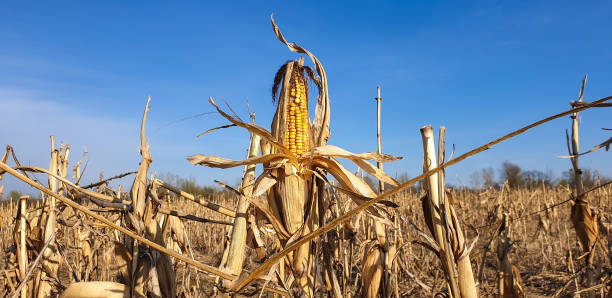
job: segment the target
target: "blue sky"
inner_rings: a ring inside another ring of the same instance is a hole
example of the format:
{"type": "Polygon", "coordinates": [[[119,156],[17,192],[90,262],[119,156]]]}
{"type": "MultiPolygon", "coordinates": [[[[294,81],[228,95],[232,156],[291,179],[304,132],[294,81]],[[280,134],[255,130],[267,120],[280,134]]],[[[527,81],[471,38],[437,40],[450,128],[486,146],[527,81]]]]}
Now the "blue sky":
{"type": "MultiPolygon", "coordinates": [[[[194,167],[184,158],[197,152],[239,159],[244,157],[249,135],[241,129],[231,128],[194,140],[199,133],[227,122],[215,114],[167,125],[175,120],[212,110],[207,97],[226,100],[240,116],[247,120],[247,100],[261,126],[269,127],[274,109],[270,95],[274,73],[286,60],[298,58],[275,38],[268,19],[271,12],[286,37],[312,51],[321,60],[327,72],[332,109],[331,142],[353,152],[376,151],[375,86],[382,85],[382,123],[383,151],[405,158],[384,168],[391,176],[406,172],[411,177],[421,172],[422,150],[419,128],[428,124],[447,127],[447,144],[455,144],[457,155],[531,122],[569,108],[569,101],[577,97],[582,76],[590,74],[584,99],[588,101],[612,95],[612,5],[609,1],[575,2],[518,1],[444,2],[315,1],[219,2],[69,2],[57,1],[33,4],[6,2],[0,3],[0,104],[5,114],[0,119],[0,145],[12,144],[23,163],[48,167],[49,135],[72,146],[72,165],[78,160],[86,144],[90,159],[85,180],[95,180],[101,170],[106,177],[138,168],[139,124],[147,95],[153,100],[147,129],[154,161],[152,171],[195,178],[200,184],[212,184],[213,178],[237,183],[242,169],[222,170],[194,167]]],[[[564,129],[571,127],[569,118],[560,119],[499,145],[448,170],[449,183],[470,185],[470,174],[484,167],[498,168],[503,161],[512,161],[527,170],[551,171],[557,175],[571,167],[569,161],[555,157],[566,154],[564,129]]],[[[600,128],[612,126],[609,108],[582,112],[581,147],[586,150],[611,136],[600,128]]],[[[610,152],[601,151],[582,158],[581,166],[596,169],[611,177],[610,152]]],[[[6,176],[7,189],[28,189],[6,176]]]]}

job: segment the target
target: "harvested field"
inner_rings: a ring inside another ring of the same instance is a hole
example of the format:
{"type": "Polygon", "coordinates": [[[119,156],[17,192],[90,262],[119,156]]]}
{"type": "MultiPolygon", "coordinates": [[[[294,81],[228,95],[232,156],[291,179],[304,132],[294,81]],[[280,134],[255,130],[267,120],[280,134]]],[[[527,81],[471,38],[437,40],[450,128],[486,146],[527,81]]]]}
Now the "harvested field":
{"type": "Polygon", "coordinates": [[[0,179],[8,175],[39,193],[41,199],[26,195],[14,195],[0,204],[0,262],[2,295],[14,297],[376,297],[612,297],[612,180],[580,166],[579,159],[589,158],[589,153],[611,146],[612,138],[586,150],[579,150],[580,114],[587,109],[608,108],[611,96],[588,101],[583,98],[587,80],[586,75],[577,98],[566,111],[551,111],[549,116],[503,135],[464,153],[456,154],[445,142],[446,127],[440,127],[436,136],[433,126],[421,127],[423,161],[422,174],[409,178],[392,177],[383,171],[383,165],[403,158],[383,153],[381,145],[381,87],[376,96],[378,151],[354,153],[330,143],[332,106],[329,94],[326,70],[320,60],[306,48],[287,40],[271,16],[272,29],[281,46],[300,56],[281,65],[272,81],[272,96],[275,112],[271,123],[259,124],[249,109],[249,121],[242,120],[228,104],[209,97],[208,104],[226,124],[207,130],[196,138],[214,132],[220,135],[229,128],[246,130],[250,137],[244,160],[235,160],[196,151],[184,161],[194,166],[220,169],[243,168],[241,183],[231,185],[221,177],[214,181],[218,187],[203,187],[196,183],[156,174],[150,167],[155,160],[149,144],[147,120],[152,100],[148,96],[140,122],[138,153],[132,170],[85,186],[81,179],[86,168],[85,154],[75,163],[69,144],[56,144],[55,136],[50,136],[49,165],[24,165],[19,152],[8,144],[0,162],[0,179]],[[453,187],[446,184],[446,169],[550,121],[570,116],[571,130],[566,132],[568,171],[562,182],[540,177],[541,172],[522,172],[518,166],[506,161],[502,167],[503,180],[493,184],[485,176],[485,187],[453,187]],[[114,180],[127,176],[132,185],[111,186],[114,180]]]}

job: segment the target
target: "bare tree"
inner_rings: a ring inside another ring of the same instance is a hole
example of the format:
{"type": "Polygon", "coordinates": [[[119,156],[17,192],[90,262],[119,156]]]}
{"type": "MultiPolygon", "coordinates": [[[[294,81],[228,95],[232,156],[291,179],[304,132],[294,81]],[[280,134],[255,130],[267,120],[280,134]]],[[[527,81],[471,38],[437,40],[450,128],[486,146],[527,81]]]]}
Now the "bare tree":
{"type": "Polygon", "coordinates": [[[485,188],[488,188],[494,185],[494,171],[492,167],[482,168],[482,180],[483,178],[485,188]]]}
{"type": "Polygon", "coordinates": [[[521,168],[517,165],[507,161],[505,161],[502,165],[501,171],[501,175],[502,179],[507,180],[510,188],[518,188],[522,186],[523,182],[522,172],[521,168]]]}

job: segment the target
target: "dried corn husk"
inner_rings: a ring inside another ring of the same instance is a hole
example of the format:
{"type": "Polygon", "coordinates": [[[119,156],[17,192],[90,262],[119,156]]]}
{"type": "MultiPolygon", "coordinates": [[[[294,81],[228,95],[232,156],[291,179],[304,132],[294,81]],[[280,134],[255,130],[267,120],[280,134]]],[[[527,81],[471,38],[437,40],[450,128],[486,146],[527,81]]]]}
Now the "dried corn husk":
{"type": "MultiPolygon", "coordinates": [[[[598,218],[593,213],[587,201],[579,199],[571,202],[571,220],[576,231],[579,241],[584,252],[591,253],[599,236],[599,225],[598,218]]],[[[588,259],[589,260],[593,259],[591,254],[588,259]]]]}
{"type": "Polygon", "coordinates": [[[96,297],[119,298],[130,298],[130,290],[129,286],[120,283],[96,281],[97,282],[80,282],[71,284],[60,296],[60,298],[91,298],[96,297]]]}
{"type": "Polygon", "coordinates": [[[182,221],[178,218],[174,216],[169,216],[166,218],[167,222],[167,228],[169,229],[171,237],[169,242],[175,251],[180,252],[185,251],[187,247],[187,235],[185,231],[185,227],[182,221]]]}
{"type": "Polygon", "coordinates": [[[121,242],[113,241],[112,245],[104,255],[105,263],[111,265],[109,269],[112,270],[119,270],[121,277],[121,279],[125,284],[130,285],[131,283],[132,261],[132,256],[121,242]]]}
{"type": "Polygon", "coordinates": [[[377,297],[381,282],[383,273],[383,269],[384,261],[382,248],[377,244],[368,249],[364,257],[362,272],[362,293],[363,297],[372,298],[377,297]]]}
{"type": "Polygon", "coordinates": [[[518,270],[516,266],[510,264],[510,263],[506,257],[502,262],[503,274],[503,298],[525,298],[526,296],[522,285],[522,281],[518,270]]]}

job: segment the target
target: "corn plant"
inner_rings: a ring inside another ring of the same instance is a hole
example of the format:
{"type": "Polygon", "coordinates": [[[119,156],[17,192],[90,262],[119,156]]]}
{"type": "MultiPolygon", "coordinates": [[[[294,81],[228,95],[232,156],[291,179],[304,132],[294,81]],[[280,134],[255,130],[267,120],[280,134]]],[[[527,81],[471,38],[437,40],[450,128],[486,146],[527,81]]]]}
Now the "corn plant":
{"type": "MultiPolygon", "coordinates": [[[[303,58],[283,64],[274,78],[273,99],[277,107],[270,131],[256,125],[243,122],[221,110],[211,97],[210,102],[220,114],[233,124],[242,127],[263,138],[262,155],[241,161],[234,161],[214,156],[196,155],[187,158],[192,163],[210,167],[225,168],[263,163],[264,171],[256,180],[251,200],[256,200],[257,195],[266,194],[267,199],[265,204],[258,204],[273,225],[283,247],[305,234],[316,230],[320,222],[321,215],[317,206],[323,204],[325,186],[328,181],[327,174],[331,174],[339,183],[338,189],[360,204],[375,196],[374,191],[362,180],[346,169],[336,158],[347,158],[368,173],[384,182],[394,186],[399,185],[396,181],[367,161],[389,162],[400,158],[372,152],[355,154],[335,146],[326,144],[330,134],[329,124],[330,107],[326,75],[322,65],[312,53],[297,45],[288,43],[272,19],[273,28],[278,38],[292,51],[305,54],[310,57],[314,65],[315,71],[304,65],[303,58]],[[310,121],[308,107],[308,83],[309,79],[317,86],[318,92],[314,121],[310,121]]],[[[288,259],[291,269],[292,277],[307,295],[313,296],[314,277],[311,272],[313,257],[311,243],[303,243],[288,259]]],[[[372,206],[368,211],[380,222],[391,223],[379,206],[372,206]]],[[[376,233],[384,240],[384,230],[380,223],[376,233]]]]}

